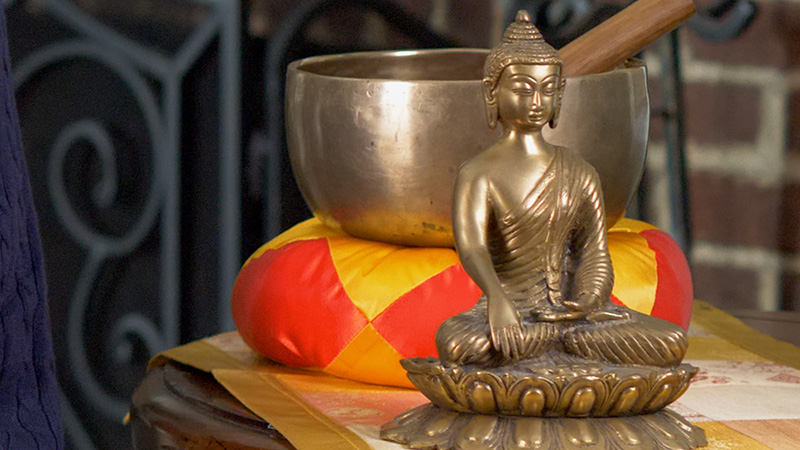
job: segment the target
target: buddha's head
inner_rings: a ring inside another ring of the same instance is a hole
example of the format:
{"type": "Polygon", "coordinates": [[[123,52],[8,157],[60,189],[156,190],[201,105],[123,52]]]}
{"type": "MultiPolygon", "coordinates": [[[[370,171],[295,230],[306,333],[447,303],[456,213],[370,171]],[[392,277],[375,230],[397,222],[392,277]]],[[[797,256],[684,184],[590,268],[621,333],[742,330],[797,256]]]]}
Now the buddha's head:
{"type": "Polygon", "coordinates": [[[545,42],[539,30],[531,23],[529,14],[522,10],[517,13],[515,21],[506,30],[502,42],[491,50],[484,67],[483,91],[489,125],[493,130],[499,119],[504,126],[526,131],[540,129],[549,122],[551,127],[556,127],[565,80],[561,76],[563,62],[554,48],[545,42]]]}

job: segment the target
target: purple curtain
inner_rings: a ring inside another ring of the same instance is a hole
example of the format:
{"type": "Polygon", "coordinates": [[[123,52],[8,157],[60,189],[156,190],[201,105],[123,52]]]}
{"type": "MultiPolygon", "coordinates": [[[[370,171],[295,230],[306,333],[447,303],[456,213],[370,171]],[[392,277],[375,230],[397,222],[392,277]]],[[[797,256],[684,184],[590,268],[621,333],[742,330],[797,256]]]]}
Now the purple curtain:
{"type": "Polygon", "coordinates": [[[2,69],[0,73],[0,178],[0,449],[59,449],[63,447],[63,435],[59,417],[59,399],[56,381],[46,299],[46,287],[40,241],[26,166],[23,153],[11,77],[5,15],[0,7],[0,51],[2,55],[2,69]]]}

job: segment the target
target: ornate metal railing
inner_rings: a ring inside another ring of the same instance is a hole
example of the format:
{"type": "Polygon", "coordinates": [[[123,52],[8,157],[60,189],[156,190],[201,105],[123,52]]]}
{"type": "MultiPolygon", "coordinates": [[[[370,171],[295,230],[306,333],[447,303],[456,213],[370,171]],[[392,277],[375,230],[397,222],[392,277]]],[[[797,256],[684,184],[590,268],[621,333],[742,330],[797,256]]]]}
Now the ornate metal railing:
{"type": "MultiPolygon", "coordinates": [[[[81,449],[130,447],[129,433],[122,424],[133,389],[143,375],[146,361],[159,351],[179,344],[188,334],[180,322],[187,319],[186,302],[211,317],[208,333],[232,327],[229,310],[230,290],[240,263],[240,93],[240,8],[238,0],[200,0],[190,3],[164,2],[164,7],[180,6],[190,19],[175,23],[170,33],[149,38],[163,42],[160,48],[138,40],[133,30],[149,31],[148,17],[138,24],[127,12],[115,16],[113,10],[93,11],[104,3],[87,3],[88,7],[64,0],[6,2],[17,94],[25,144],[43,235],[59,381],[63,394],[63,417],[69,445],[81,449]],[[206,274],[217,286],[210,299],[193,299],[184,287],[192,263],[185,267],[187,248],[186,226],[195,229],[197,219],[213,223],[212,251],[199,249],[216,261],[215,273],[206,274]],[[181,171],[188,158],[210,158],[214,179],[204,181],[217,189],[215,206],[198,218],[186,218],[186,188],[192,175],[181,171]],[[210,117],[218,119],[205,134],[205,148],[188,148],[198,127],[192,127],[183,105],[203,101],[207,93],[210,117]],[[213,70],[212,80],[196,75],[197,70],[213,70]],[[211,92],[195,94],[198,82],[211,92]]],[[[157,11],[157,1],[148,5],[157,11]]]]}

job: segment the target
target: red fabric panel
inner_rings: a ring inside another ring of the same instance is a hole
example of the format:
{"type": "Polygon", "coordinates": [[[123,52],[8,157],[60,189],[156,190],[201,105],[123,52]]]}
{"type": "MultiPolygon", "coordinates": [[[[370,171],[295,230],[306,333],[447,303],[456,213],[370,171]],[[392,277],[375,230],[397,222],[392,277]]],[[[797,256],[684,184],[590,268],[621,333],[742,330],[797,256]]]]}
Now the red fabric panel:
{"type": "Polygon", "coordinates": [[[369,321],[352,303],[341,285],[330,255],[327,239],[318,239],[294,242],[277,249],[268,251],[242,268],[233,288],[233,318],[244,341],[258,352],[278,362],[297,367],[326,367],[369,321]]]}
{"type": "Polygon", "coordinates": [[[617,297],[612,294],[611,296],[610,294],[610,299],[611,303],[618,305],[625,306],[617,297]]]}
{"type": "Polygon", "coordinates": [[[456,264],[437,274],[399,298],[383,312],[371,321],[376,330],[405,358],[414,357],[437,356],[434,339],[436,329],[446,319],[454,315],[465,311],[475,305],[481,295],[480,290],[462,268],[460,264],[456,264]]]}
{"type": "Polygon", "coordinates": [[[655,251],[658,277],[658,283],[656,291],[656,297],[651,315],[674,323],[687,330],[691,316],[693,297],[693,287],[688,263],[682,251],[675,241],[665,232],[653,229],[644,231],[640,233],[647,241],[650,248],[655,251]]]}

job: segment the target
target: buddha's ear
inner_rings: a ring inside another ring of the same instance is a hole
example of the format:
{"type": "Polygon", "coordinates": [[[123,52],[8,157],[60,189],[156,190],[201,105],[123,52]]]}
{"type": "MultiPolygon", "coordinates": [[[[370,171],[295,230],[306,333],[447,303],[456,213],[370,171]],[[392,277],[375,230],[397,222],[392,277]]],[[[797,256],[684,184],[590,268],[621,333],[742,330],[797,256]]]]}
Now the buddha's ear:
{"type": "Polygon", "coordinates": [[[488,79],[483,79],[482,88],[486,111],[488,124],[491,129],[495,129],[498,121],[498,110],[497,101],[494,92],[494,83],[488,79]]]}
{"type": "Polygon", "coordinates": [[[549,122],[550,127],[554,128],[557,126],[559,118],[563,96],[566,80],[564,77],[560,77],[557,92],[557,96],[556,103],[551,120],[549,122]]]}

